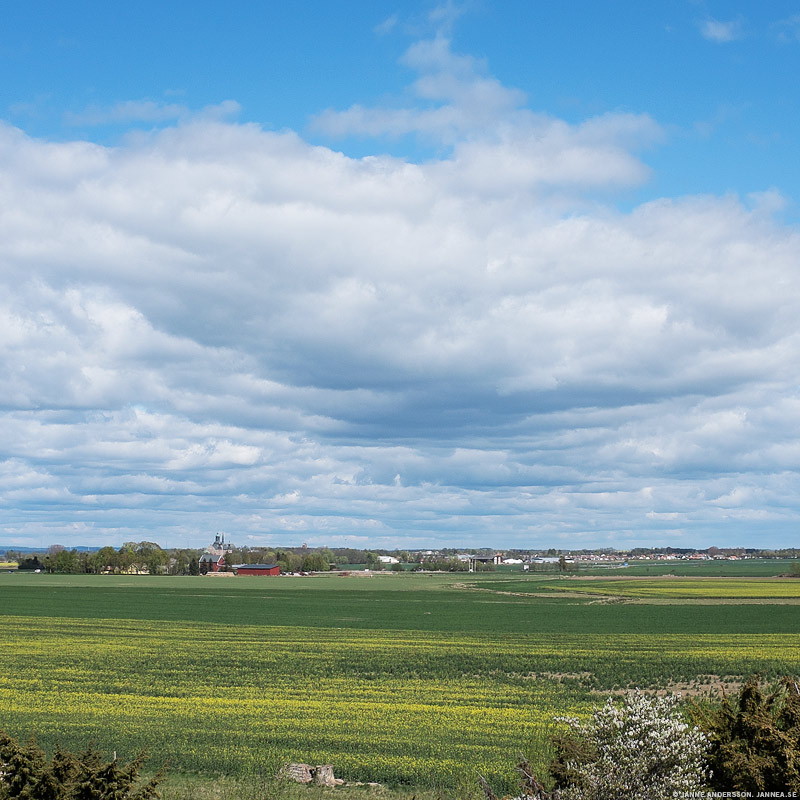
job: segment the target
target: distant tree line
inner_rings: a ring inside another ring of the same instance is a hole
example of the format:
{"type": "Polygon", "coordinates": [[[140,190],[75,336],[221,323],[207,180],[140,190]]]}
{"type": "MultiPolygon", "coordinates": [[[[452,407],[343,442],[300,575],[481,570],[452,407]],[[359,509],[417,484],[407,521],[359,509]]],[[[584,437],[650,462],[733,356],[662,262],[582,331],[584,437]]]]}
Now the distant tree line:
{"type": "MultiPolygon", "coordinates": [[[[379,571],[388,567],[381,561],[381,556],[392,556],[400,562],[387,568],[395,570],[410,568],[428,571],[467,571],[469,564],[456,556],[467,552],[482,556],[492,555],[495,551],[485,548],[444,548],[433,551],[412,551],[400,549],[312,548],[304,546],[275,548],[265,547],[235,548],[225,555],[225,568],[229,570],[236,564],[270,563],[279,565],[284,573],[325,571],[334,568],[365,568],[379,571]]],[[[50,573],[84,574],[144,572],[151,574],[200,575],[200,558],[204,549],[182,548],[163,548],[154,541],[125,542],[118,550],[108,545],[97,550],[69,549],[61,545],[52,545],[42,552],[32,553],[7,550],[4,557],[8,561],[16,561],[20,570],[39,570],[50,573]]],[[[543,556],[561,561],[553,564],[531,564],[531,570],[554,571],[568,571],[574,567],[566,558],[591,553],[602,553],[619,557],[654,554],[683,555],[699,552],[714,556],[734,555],[761,558],[800,558],[800,548],[788,548],[773,550],[710,547],[704,550],[668,548],[635,548],[629,551],[599,550],[505,550],[505,556],[523,558],[543,556]]],[[[480,570],[493,570],[493,564],[475,566],[480,570]]]]}
{"type": "MultiPolygon", "coordinates": [[[[19,570],[39,570],[49,573],[72,574],[86,574],[144,572],[151,574],[200,575],[200,557],[204,551],[200,549],[162,548],[154,541],[126,542],[119,550],[109,546],[92,551],[68,549],[60,545],[52,545],[41,553],[27,554],[7,551],[6,558],[17,561],[19,570]]],[[[413,564],[420,570],[467,571],[468,564],[455,558],[456,550],[438,551],[434,556],[405,550],[365,550],[350,548],[245,548],[233,548],[224,556],[225,570],[231,570],[237,564],[271,563],[279,565],[283,573],[302,572],[316,572],[345,567],[361,567],[378,571],[387,568],[380,556],[392,555],[401,563],[391,565],[391,569],[402,570],[401,564],[413,564]]],[[[492,569],[494,565],[488,565],[483,569],[492,569]]]]}
{"type": "MultiPolygon", "coordinates": [[[[70,574],[87,574],[139,572],[148,572],[152,574],[199,574],[198,565],[198,550],[165,550],[153,542],[144,541],[139,543],[128,542],[118,549],[108,546],[92,551],[69,549],[59,545],[50,546],[45,552],[17,557],[18,570],[40,570],[47,573],[70,574]]],[[[6,553],[8,559],[13,553],[6,553]]]]}
{"type": "MultiPolygon", "coordinates": [[[[108,546],[92,551],[70,549],[54,544],[41,553],[25,554],[7,550],[6,558],[17,562],[19,570],[64,574],[87,574],[145,572],[150,574],[187,575],[200,575],[200,557],[204,551],[200,549],[176,548],[162,548],[154,541],[126,542],[118,549],[108,546]]],[[[376,552],[352,549],[302,548],[236,548],[225,554],[225,569],[230,570],[237,564],[271,563],[279,565],[284,573],[297,572],[326,571],[339,566],[354,565],[378,569],[383,567],[376,552]]]]}

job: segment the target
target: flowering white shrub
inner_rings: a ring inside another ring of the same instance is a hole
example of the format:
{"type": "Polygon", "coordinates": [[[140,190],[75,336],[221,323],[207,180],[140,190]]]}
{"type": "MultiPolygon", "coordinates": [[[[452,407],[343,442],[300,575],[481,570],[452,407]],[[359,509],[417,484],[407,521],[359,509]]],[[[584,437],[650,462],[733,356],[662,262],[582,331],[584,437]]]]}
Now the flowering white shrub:
{"type": "Polygon", "coordinates": [[[637,690],[618,704],[611,699],[586,722],[564,717],[571,730],[557,742],[558,756],[552,770],[558,786],[552,797],[562,800],[666,800],[684,792],[699,791],[703,786],[707,775],[705,756],[708,746],[707,738],[700,730],[685,723],[678,710],[678,698],[671,696],[662,698],[645,696],[637,690]]]}

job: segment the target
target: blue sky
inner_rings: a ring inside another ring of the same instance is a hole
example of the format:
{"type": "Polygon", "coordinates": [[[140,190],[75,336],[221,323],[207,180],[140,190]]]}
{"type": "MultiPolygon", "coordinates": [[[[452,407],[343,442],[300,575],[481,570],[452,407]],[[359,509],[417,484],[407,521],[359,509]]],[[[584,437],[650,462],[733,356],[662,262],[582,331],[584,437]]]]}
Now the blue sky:
{"type": "Polygon", "coordinates": [[[398,62],[411,42],[440,31],[452,38],[454,50],[484,60],[488,72],[504,85],[524,91],[528,106],[574,123],[608,112],[649,113],[665,130],[660,145],[651,148],[646,162],[656,170],[644,194],[752,192],[771,186],[790,188],[798,184],[797,139],[800,122],[796,85],[800,6],[797,2],[568,2],[548,3],[522,0],[493,4],[478,1],[439,7],[419,3],[359,2],[340,3],[305,0],[291,4],[215,3],[70,3],[36,2],[8,4],[0,52],[8,79],[0,90],[7,120],[35,136],[113,142],[132,124],[145,129],[170,120],[169,109],[181,106],[196,112],[232,99],[241,107],[234,117],[273,129],[289,128],[355,155],[386,151],[414,159],[436,152],[432,142],[400,140],[326,139],[308,125],[322,109],[401,102],[414,74],[398,62]],[[116,124],[100,124],[97,118],[124,103],[150,104],[150,114],[116,124]]]}
{"type": "Polygon", "coordinates": [[[315,544],[394,547],[468,544],[504,547],[795,545],[799,518],[798,273],[800,3],[390,2],[276,4],[40,2],[8,5],[0,38],[0,298],[0,390],[0,545],[97,544],[147,538],[167,544],[201,545],[218,529],[240,544],[315,544]]]}

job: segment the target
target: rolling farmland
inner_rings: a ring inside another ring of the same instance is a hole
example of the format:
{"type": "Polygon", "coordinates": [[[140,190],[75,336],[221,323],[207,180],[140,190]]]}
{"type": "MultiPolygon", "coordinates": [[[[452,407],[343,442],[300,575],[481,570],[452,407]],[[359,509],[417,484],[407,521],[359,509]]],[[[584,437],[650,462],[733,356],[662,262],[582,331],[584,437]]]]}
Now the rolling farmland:
{"type": "Polygon", "coordinates": [[[536,750],[558,713],[586,714],[606,693],[624,687],[687,687],[762,672],[769,677],[800,672],[800,627],[795,580],[696,581],[723,590],[721,595],[698,589],[689,579],[563,581],[490,574],[466,576],[388,575],[371,578],[246,579],[20,575],[0,575],[0,727],[20,737],[34,732],[43,745],[79,748],[90,741],[126,756],[144,748],[179,772],[244,775],[268,772],[285,759],[332,764],[344,778],[426,786],[451,785],[476,768],[500,786],[510,785],[515,756],[536,750]]]}

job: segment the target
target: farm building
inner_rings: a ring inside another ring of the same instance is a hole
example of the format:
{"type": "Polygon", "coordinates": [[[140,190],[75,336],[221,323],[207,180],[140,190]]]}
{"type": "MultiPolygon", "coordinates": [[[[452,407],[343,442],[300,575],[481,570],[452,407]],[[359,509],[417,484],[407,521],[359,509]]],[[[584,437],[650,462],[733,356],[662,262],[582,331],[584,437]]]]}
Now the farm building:
{"type": "Polygon", "coordinates": [[[216,573],[224,570],[225,564],[225,557],[233,552],[234,548],[233,544],[229,542],[225,542],[224,534],[217,533],[214,542],[206,548],[199,561],[201,575],[210,572],[216,573]]]}
{"type": "MultiPolygon", "coordinates": [[[[502,553],[496,553],[492,556],[486,556],[468,555],[467,558],[469,565],[469,571],[472,572],[476,569],[478,564],[485,565],[490,564],[494,564],[496,565],[502,563],[503,555],[502,553]]],[[[460,555],[458,560],[462,560],[460,555]]]]}
{"type": "Polygon", "coordinates": [[[217,572],[222,571],[225,565],[225,556],[204,552],[199,559],[200,572],[203,574],[210,572],[217,572]]]}
{"type": "Polygon", "coordinates": [[[237,575],[268,576],[276,576],[280,575],[280,567],[276,564],[241,564],[233,566],[234,571],[237,575]]]}

